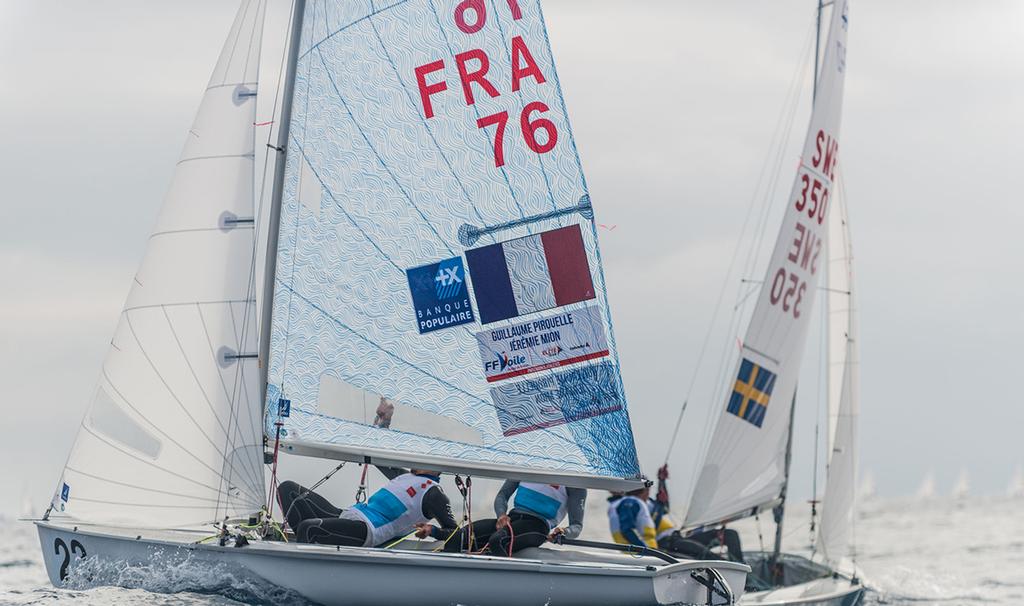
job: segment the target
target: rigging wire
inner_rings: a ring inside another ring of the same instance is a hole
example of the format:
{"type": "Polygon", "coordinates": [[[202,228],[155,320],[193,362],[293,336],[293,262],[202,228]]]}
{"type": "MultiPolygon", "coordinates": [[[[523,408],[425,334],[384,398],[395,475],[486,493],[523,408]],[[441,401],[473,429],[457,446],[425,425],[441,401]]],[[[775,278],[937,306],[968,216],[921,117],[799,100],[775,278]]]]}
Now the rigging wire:
{"type": "MultiPolygon", "coordinates": [[[[815,407],[815,425],[813,459],[811,511],[809,531],[809,537],[812,559],[817,549],[816,536],[817,506],[820,502],[818,492],[819,461],[821,457],[820,440],[821,412],[824,405],[826,411],[826,421],[831,425],[829,409],[831,394],[830,378],[823,382],[823,368],[827,369],[830,377],[830,348],[828,357],[825,352],[830,340],[828,295],[826,295],[826,304],[818,306],[818,312],[821,319],[821,327],[818,341],[817,390],[818,403],[815,407]],[[825,397],[821,398],[824,390],[825,397]]],[[[831,263],[824,263],[824,278],[827,285],[831,263]]],[[[826,475],[828,467],[826,454],[826,475]]],[[[826,448],[832,446],[827,443],[826,448]]]]}
{"type": "MultiPolygon", "coordinates": [[[[665,461],[669,460],[678,439],[681,424],[708,352],[708,347],[715,330],[722,307],[743,249],[748,228],[752,228],[751,234],[761,234],[753,240],[758,243],[750,248],[741,266],[745,269],[740,275],[750,275],[753,263],[754,251],[758,250],[778,181],[778,174],[789,142],[798,104],[798,99],[802,80],[809,63],[808,53],[813,38],[814,26],[812,22],[800,51],[801,57],[791,79],[770,140],[769,149],[761,166],[753,192],[748,203],[743,223],[718,295],[711,319],[679,414],[666,452],[665,461]],[[751,226],[751,220],[755,216],[757,221],[751,226]]],[[[697,475],[691,483],[687,502],[692,494],[706,455],[711,429],[720,417],[713,412],[707,416],[698,452],[700,463],[695,468],[697,475]]],[[[730,346],[723,349],[718,371],[714,374],[720,378],[713,384],[718,386],[713,393],[713,402],[724,398],[726,368],[728,360],[732,358],[730,346]]],[[[726,334],[737,338],[743,315],[741,305],[736,305],[732,311],[727,327],[726,334]]],[[[737,291],[737,299],[741,299],[741,293],[737,291]]]]}
{"type": "MultiPolygon", "coordinates": [[[[765,220],[763,216],[767,214],[777,178],[770,177],[771,186],[761,195],[761,188],[770,163],[768,159],[773,154],[770,150],[761,167],[752,196],[749,201],[737,243],[734,249],[713,309],[712,317],[705,334],[695,367],[666,452],[665,463],[669,460],[677,440],[682,420],[693,392],[711,340],[726,293],[743,246],[743,240],[759,200],[764,207],[758,225],[765,220]]],[[[798,67],[792,78],[769,145],[769,150],[778,149],[775,153],[777,158],[781,158],[789,140],[796,108],[801,76],[806,70],[807,60],[798,63],[798,67]]],[[[810,43],[810,32],[801,48],[801,56],[805,56],[810,43]]],[[[751,254],[749,251],[744,266],[749,266],[751,254]]],[[[773,163],[778,164],[782,160],[777,160],[773,163]]]]}
{"type": "MultiPolygon", "coordinates": [[[[792,132],[798,105],[801,83],[810,63],[809,50],[813,41],[814,27],[811,22],[801,54],[805,58],[794,72],[786,102],[783,107],[773,140],[773,146],[776,150],[773,169],[767,185],[763,191],[762,209],[755,231],[759,234],[753,247],[748,250],[747,260],[742,275],[752,274],[758,258],[755,252],[760,249],[772,201],[777,198],[776,191],[779,175],[792,132]]],[[[723,401],[730,386],[726,381],[735,355],[728,346],[722,350],[715,384],[717,388],[713,395],[713,402],[723,401]]],[[[705,426],[698,452],[701,457],[701,463],[698,469],[703,468],[703,463],[711,454],[709,450],[713,430],[722,415],[710,414],[705,421],[705,426]]],[[[746,315],[742,307],[738,307],[732,314],[727,334],[736,340],[741,348],[742,342],[739,331],[746,315]]],[[[695,489],[693,484],[691,491],[695,489]]]]}
{"type": "MultiPolygon", "coordinates": [[[[849,198],[846,190],[844,173],[837,167],[837,179],[841,196],[842,219],[844,226],[844,239],[845,247],[844,254],[847,258],[848,267],[852,267],[853,256],[848,202],[849,198]]],[[[857,520],[856,509],[856,489],[854,486],[853,499],[851,505],[852,510],[850,517],[850,541],[849,550],[853,571],[853,578],[857,579],[857,555],[856,524],[857,520]]],[[[855,320],[854,316],[856,312],[853,294],[853,276],[851,275],[847,284],[847,288],[849,316],[848,320],[855,320]]],[[[846,332],[847,342],[858,337],[850,333],[852,326],[848,326],[846,332]]],[[[847,365],[859,365],[859,359],[846,360],[847,365]]],[[[857,483],[857,474],[853,473],[853,482],[857,483]]],[[[854,460],[854,469],[856,472],[856,460],[854,460]]],[[[858,389],[858,385],[854,384],[854,389],[858,389]]],[[[851,349],[847,347],[847,353],[851,349]]]]}

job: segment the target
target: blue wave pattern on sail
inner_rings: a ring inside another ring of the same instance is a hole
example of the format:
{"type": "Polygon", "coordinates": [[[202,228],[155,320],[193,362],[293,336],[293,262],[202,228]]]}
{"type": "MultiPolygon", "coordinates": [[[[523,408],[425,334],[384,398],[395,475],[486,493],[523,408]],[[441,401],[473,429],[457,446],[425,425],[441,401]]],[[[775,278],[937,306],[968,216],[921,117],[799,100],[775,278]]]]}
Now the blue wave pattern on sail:
{"type": "Polygon", "coordinates": [[[313,1],[306,5],[296,80],[278,246],[266,422],[268,436],[280,419],[285,442],[333,446],[350,453],[368,447],[414,464],[420,456],[536,470],[611,477],[637,477],[639,470],[619,368],[589,197],[562,98],[538,0],[421,0],[348,2],[313,1]],[[511,311],[483,320],[478,310],[504,302],[511,311]],[[290,399],[290,416],[278,419],[277,400],[290,399]],[[491,264],[466,262],[476,251],[491,264]],[[605,334],[593,337],[595,313],[605,334]]]}

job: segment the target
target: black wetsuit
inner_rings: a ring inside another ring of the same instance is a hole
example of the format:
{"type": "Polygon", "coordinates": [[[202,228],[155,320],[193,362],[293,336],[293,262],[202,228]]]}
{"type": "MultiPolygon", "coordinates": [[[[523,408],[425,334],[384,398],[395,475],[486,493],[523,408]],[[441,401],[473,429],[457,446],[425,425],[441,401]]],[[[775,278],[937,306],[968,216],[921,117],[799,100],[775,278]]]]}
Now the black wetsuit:
{"type": "Polygon", "coordinates": [[[713,546],[725,544],[730,561],[744,562],[739,535],[735,530],[724,528],[699,531],[685,536],[676,531],[658,541],[659,547],[664,550],[680,554],[697,559],[714,560],[722,558],[710,550],[713,546]]]}
{"type": "MultiPolygon", "coordinates": [[[[364,521],[338,518],[343,510],[332,505],[327,499],[291,481],[281,482],[278,489],[288,525],[295,531],[298,542],[351,546],[362,546],[366,543],[368,529],[364,521]]],[[[423,518],[436,520],[443,528],[432,528],[431,537],[443,541],[454,532],[458,525],[452,513],[449,499],[440,487],[435,485],[424,494],[422,505],[423,518]]],[[[409,472],[401,468],[377,467],[389,480],[409,472]]]]}
{"type": "MultiPolygon", "coordinates": [[[[485,519],[472,523],[472,534],[465,528],[447,541],[444,548],[445,552],[476,551],[487,550],[491,555],[508,556],[528,547],[538,547],[547,541],[551,531],[546,520],[528,511],[514,508],[507,514],[510,519],[511,532],[506,528],[497,529],[497,519],[485,519]]],[[[576,538],[581,531],[587,493],[585,489],[567,488],[567,514],[570,525],[565,531],[566,538],[576,538]]],[[[494,504],[495,512],[499,517],[506,512],[509,500],[518,487],[519,481],[506,481],[499,491],[494,504]]]]}
{"type": "MultiPolygon", "coordinates": [[[[733,529],[722,528],[718,529],[694,531],[684,537],[678,530],[657,540],[660,549],[692,558],[710,560],[724,559],[711,551],[712,547],[724,544],[730,559],[739,562],[744,562],[739,534],[733,529]]],[[[655,517],[655,526],[659,526],[661,518],[668,513],[669,506],[667,484],[667,464],[659,470],[658,491],[654,509],[651,515],[655,517]]]]}

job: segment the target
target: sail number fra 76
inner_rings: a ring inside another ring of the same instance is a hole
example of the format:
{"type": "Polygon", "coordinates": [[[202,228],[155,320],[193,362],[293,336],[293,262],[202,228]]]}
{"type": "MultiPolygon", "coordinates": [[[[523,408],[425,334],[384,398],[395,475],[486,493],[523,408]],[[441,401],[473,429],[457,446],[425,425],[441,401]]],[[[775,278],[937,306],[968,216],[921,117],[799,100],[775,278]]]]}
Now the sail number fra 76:
{"type": "MultiPolygon", "coordinates": [[[[488,76],[492,61],[485,50],[477,48],[456,53],[454,61],[466,106],[476,105],[476,94],[481,91],[491,98],[501,97],[501,93],[495,84],[496,80],[488,76]]],[[[551,110],[547,104],[539,100],[528,103],[518,111],[520,128],[525,145],[538,155],[550,152],[558,142],[558,131],[555,123],[541,115],[551,110]]],[[[511,78],[509,84],[510,92],[519,92],[524,80],[532,78],[537,85],[545,84],[547,79],[522,36],[514,36],[511,41],[511,78]]],[[[444,72],[447,66],[443,58],[414,68],[425,119],[433,119],[435,115],[432,97],[450,90],[446,79],[437,77],[437,72],[444,72]]],[[[488,21],[487,3],[483,0],[463,0],[454,8],[453,19],[455,24],[463,33],[471,35],[478,33],[488,21]]],[[[506,110],[477,118],[476,125],[480,130],[495,126],[493,147],[495,167],[502,167],[505,163],[505,135],[510,113],[506,110]]],[[[518,21],[524,17],[517,0],[506,0],[513,20],[518,21]]]]}

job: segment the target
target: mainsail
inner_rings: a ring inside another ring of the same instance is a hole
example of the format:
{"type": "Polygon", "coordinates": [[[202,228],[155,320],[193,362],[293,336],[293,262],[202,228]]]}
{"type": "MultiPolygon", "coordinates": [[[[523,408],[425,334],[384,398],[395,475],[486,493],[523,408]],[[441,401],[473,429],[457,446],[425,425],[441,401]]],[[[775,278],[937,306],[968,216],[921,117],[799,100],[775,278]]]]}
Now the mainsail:
{"type": "Polygon", "coordinates": [[[828,458],[827,477],[819,532],[822,555],[835,567],[850,553],[856,501],[855,486],[857,474],[857,423],[859,415],[859,361],[858,332],[853,283],[853,257],[845,196],[835,195],[833,210],[829,217],[828,255],[829,261],[827,286],[829,359],[828,386],[829,427],[827,446],[828,458]]]}
{"type": "Polygon", "coordinates": [[[827,262],[825,247],[836,166],[844,79],[849,2],[843,0],[834,5],[813,109],[800,163],[776,244],[742,347],[721,417],[716,427],[686,515],[685,526],[695,526],[724,520],[777,503],[783,493],[786,481],[785,465],[791,408],[813,306],[817,297],[818,277],[827,262]]]}
{"type": "Polygon", "coordinates": [[[241,6],[190,131],[161,212],[104,361],[100,380],[52,501],[53,512],[95,522],[146,527],[165,527],[207,522],[260,509],[264,497],[258,377],[254,355],[257,345],[257,322],[254,303],[260,291],[254,278],[254,119],[264,2],[250,1],[241,6]]]}
{"type": "Polygon", "coordinates": [[[635,486],[639,471],[620,373],[590,200],[555,70],[539,0],[417,0],[353,2],[315,0],[305,6],[297,63],[277,249],[265,431],[291,453],[422,467],[589,486],[635,486]]]}

